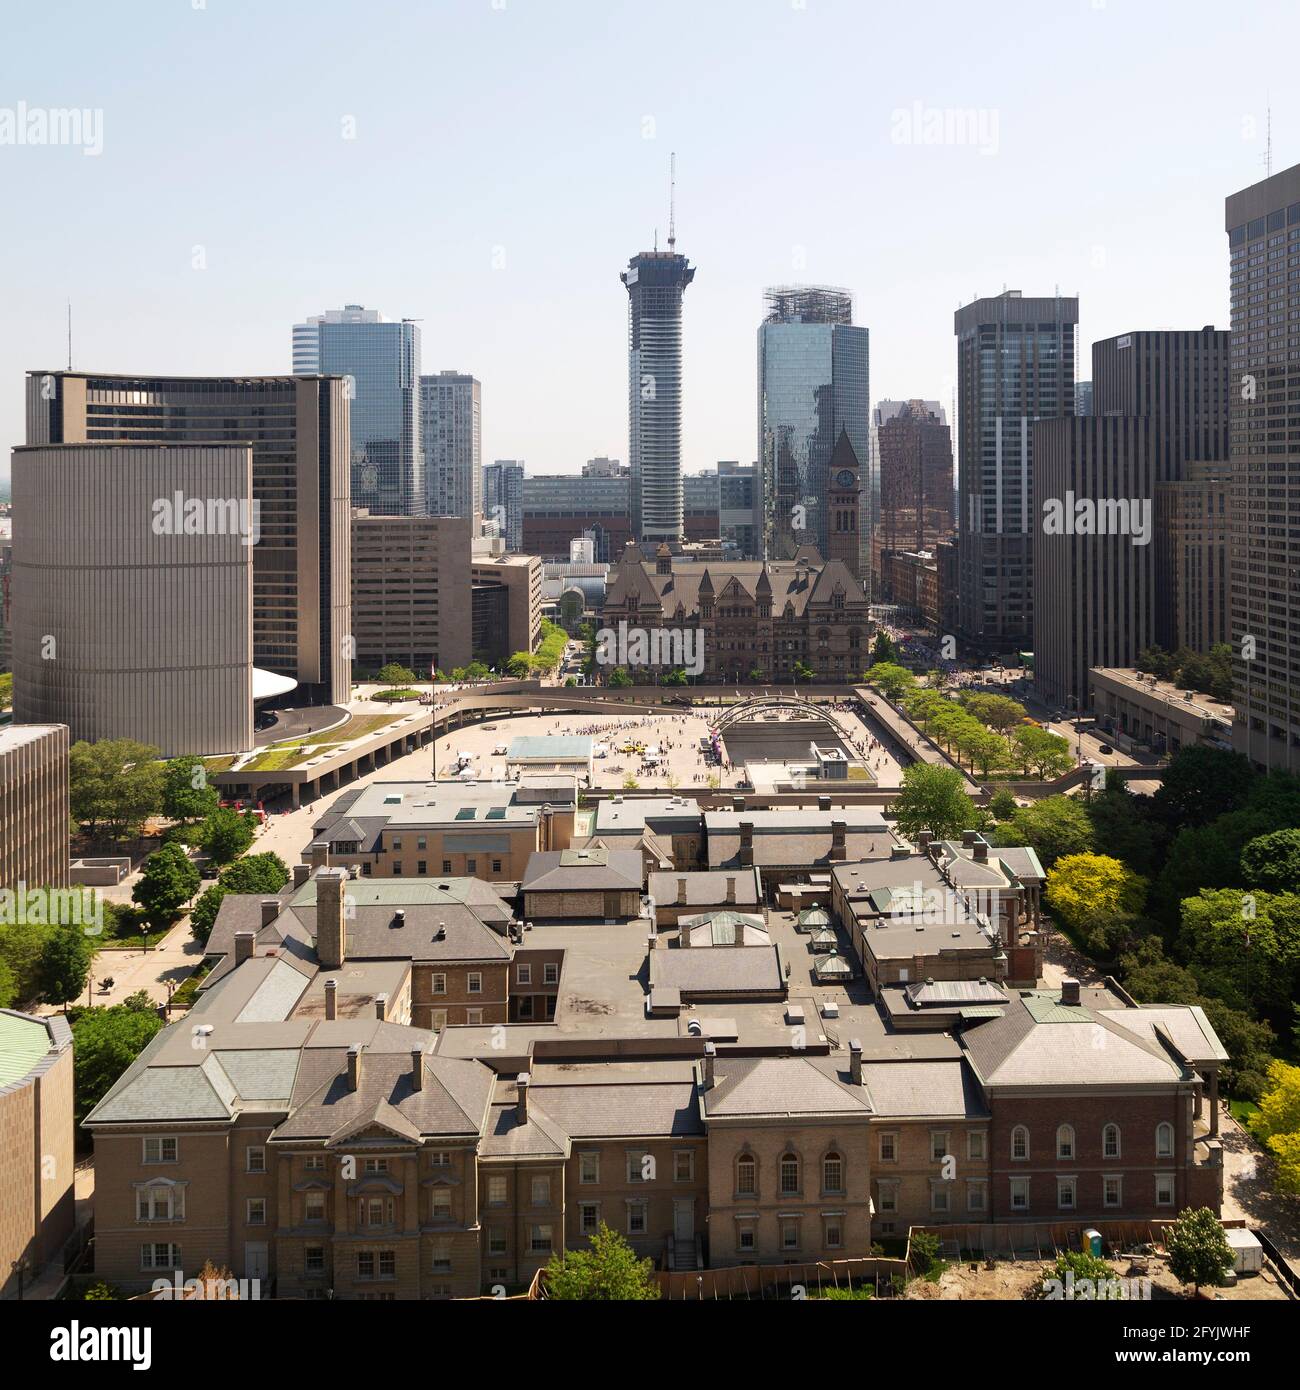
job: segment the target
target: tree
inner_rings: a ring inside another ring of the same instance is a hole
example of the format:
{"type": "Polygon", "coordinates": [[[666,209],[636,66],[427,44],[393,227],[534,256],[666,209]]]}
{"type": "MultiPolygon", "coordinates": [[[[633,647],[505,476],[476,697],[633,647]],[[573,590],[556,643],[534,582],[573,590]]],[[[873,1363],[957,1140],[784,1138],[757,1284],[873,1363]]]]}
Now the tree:
{"type": "Polygon", "coordinates": [[[1114,1270],[1105,1260],[1086,1250],[1065,1252],[1057,1257],[1051,1274],[1031,1289],[1026,1298],[1032,1300],[1066,1297],[1065,1288],[1073,1289],[1072,1299],[1084,1301],[1120,1301],[1128,1299],[1127,1285],[1119,1279],[1114,1270]]]}
{"type": "Polygon", "coordinates": [[[1119,859],[1136,872],[1149,876],[1155,867],[1156,855],[1156,834],[1142,807],[1150,803],[1143,797],[1141,806],[1122,775],[1115,775],[1108,772],[1104,789],[1091,797],[1087,804],[1087,813],[1094,832],[1094,847],[1097,852],[1119,859]]]}
{"type": "Polygon", "coordinates": [[[972,691],[962,697],[961,703],[970,714],[995,731],[1005,735],[1022,723],[1026,715],[1024,704],[1005,696],[972,691]]]}
{"type": "Polygon", "coordinates": [[[635,775],[629,772],[623,777],[622,784],[623,789],[631,791],[639,789],[639,783],[635,775]]]}
{"type": "Polygon", "coordinates": [[[1241,754],[1201,745],[1193,745],[1181,749],[1167,768],[1161,786],[1152,799],[1154,814],[1172,830],[1206,825],[1219,816],[1242,808],[1246,803],[1257,775],[1246,758],[1241,754]]]}
{"type": "Polygon", "coordinates": [[[756,663],[749,669],[748,678],[752,683],[761,683],[765,678],[765,673],[763,667],[756,663]]]}
{"type": "Polygon", "coordinates": [[[139,830],[150,816],[158,813],[162,807],[164,776],[157,748],[128,739],[114,739],[91,743],[79,741],[72,746],[69,756],[69,794],[71,815],[94,834],[102,823],[112,838],[120,839],[139,830]]]}
{"type": "Polygon", "coordinates": [[[590,1250],[574,1250],[552,1254],[546,1270],[546,1288],[548,1299],[568,1301],[654,1301],[660,1298],[660,1289],[653,1272],[653,1261],[649,1258],[639,1259],[625,1238],[602,1222],[590,1239],[590,1250]]]}
{"type": "Polygon", "coordinates": [[[1291,1004],[1300,974],[1300,896],[1293,894],[1249,894],[1235,889],[1206,890],[1182,902],[1179,948],[1207,993],[1219,996],[1234,1007],[1285,1008],[1291,1004]]]}
{"type": "Polygon", "coordinates": [[[607,684],[611,688],[627,688],[633,685],[632,679],[625,667],[616,665],[610,673],[607,684]]]}
{"type": "Polygon", "coordinates": [[[8,710],[12,706],[13,678],[12,673],[0,673],[0,711],[8,710]]]}
{"type": "Polygon", "coordinates": [[[796,660],[793,669],[793,676],[796,683],[808,683],[814,680],[816,674],[814,669],[802,660],[796,660]]]}
{"type": "Polygon", "coordinates": [[[206,766],[200,757],[188,755],[169,760],[164,766],[163,777],[162,810],[165,815],[175,821],[190,822],[203,819],[218,808],[219,794],[208,782],[206,766]]]}
{"type": "Polygon", "coordinates": [[[1247,886],[1274,892],[1300,892],[1300,829],[1283,829],[1261,836],[1247,843],[1241,852],[1240,863],[1243,880],[1247,886]]]}
{"type": "Polygon", "coordinates": [[[412,670],[398,663],[387,663],[378,670],[376,680],[380,683],[386,685],[402,685],[418,680],[417,674],[412,670]]]}
{"type": "Polygon", "coordinates": [[[677,667],[671,669],[663,675],[660,682],[663,686],[676,687],[683,687],[689,683],[687,674],[684,668],[677,667]]]}
{"type": "Polygon", "coordinates": [[[1046,902],[1065,928],[1077,936],[1087,950],[1096,955],[1105,955],[1129,933],[1133,921],[1144,908],[1147,890],[1147,882],[1113,858],[1089,853],[1062,856],[1048,874],[1044,894],[1046,902]]]}
{"type": "Polygon", "coordinates": [[[140,907],[146,921],[160,931],[172,922],[182,907],[197,892],[201,882],[199,872],[179,845],[173,843],[165,845],[146,860],[139,880],[133,889],[132,898],[140,907]]]}
{"type": "Polygon", "coordinates": [[[524,679],[532,672],[532,656],[530,652],[521,651],[513,654],[506,663],[505,673],[509,676],[516,679],[524,679]]]}
{"type": "Polygon", "coordinates": [[[6,960],[0,957],[0,1008],[13,1008],[19,1001],[16,977],[12,968],[6,960]]]}
{"type": "Polygon", "coordinates": [[[1002,787],[995,792],[989,802],[989,811],[997,821],[1006,821],[1011,819],[1015,814],[1018,808],[1018,803],[1013,793],[1009,789],[1002,787]]]}
{"type": "Polygon", "coordinates": [[[1166,1248],[1170,1270],[1181,1282],[1193,1284],[1198,1292],[1202,1284],[1217,1286],[1234,1263],[1234,1257],[1218,1216],[1209,1208],[1183,1211],[1166,1235],[1166,1248]]]}
{"type": "Polygon", "coordinates": [[[75,1114],[78,1125],[103,1097],[163,1025],[157,1014],[133,1010],[120,1005],[108,1008],[96,1007],[86,1009],[73,1025],[75,1114]]]}
{"type": "Polygon", "coordinates": [[[268,852],[260,854],[246,856],[229,865],[220,875],[219,882],[224,891],[241,894],[276,894],[288,883],[290,876],[288,868],[276,853],[268,852]]]}
{"type": "Polygon", "coordinates": [[[1259,1100],[1259,1111],[1250,1119],[1250,1129],[1268,1149],[1276,1161],[1275,1190],[1290,1194],[1300,1194],[1300,1069],[1277,1059],[1268,1068],[1267,1085],[1259,1100]]]}
{"type": "Polygon", "coordinates": [[[205,946],[209,939],[222,902],[228,891],[218,882],[205,890],[199,897],[190,914],[190,930],[195,939],[205,946]]]}
{"type": "Polygon", "coordinates": [[[250,815],[242,814],[231,807],[220,807],[206,818],[199,832],[200,845],[212,861],[218,864],[227,864],[241,855],[251,846],[254,838],[254,820],[250,815]]]}
{"type": "Polygon", "coordinates": [[[873,667],[879,664],[896,664],[898,660],[898,652],[895,644],[888,634],[883,631],[879,631],[874,640],[871,650],[870,662],[873,667]]]}
{"type": "Polygon", "coordinates": [[[1061,857],[1087,853],[1093,849],[1094,834],[1092,825],[1083,803],[1073,797],[1061,795],[1047,798],[1023,808],[1017,808],[998,832],[998,843],[1002,845],[1027,845],[1034,849],[1045,869],[1050,870],[1061,857]]]}
{"type": "Polygon", "coordinates": [[[79,997],[86,986],[94,953],[90,942],[80,926],[61,926],[53,929],[45,941],[39,962],[38,975],[40,991],[47,1003],[66,1005],[79,997]]]}
{"type": "Polygon", "coordinates": [[[9,972],[13,1003],[24,1003],[37,997],[40,991],[39,974],[45,943],[52,930],[49,925],[22,919],[0,925],[0,957],[9,972]]]}
{"type": "Polygon", "coordinates": [[[882,662],[873,665],[864,677],[866,683],[880,691],[890,702],[896,702],[906,693],[916,687],[915,677],[905,668],[891,662],[882,662]]]}
{"type": "Polygon", "coordinates": [[[964,789],[964,778],[954,769],[917,762],[904,771],[901,792],[895,803],[896,819],[899,831],[911,840],[923,830],[928,830],[938,839],[951,839],[977,826],[978,818],[974,802],[964,789]]]}
{"type": "Polygon", "coordinates": [[[1041,780],[1047,780],[1061,775],[1075,765],[1068,739],[1032,725],[1023,725],[1016,728],[1010,736],[1010,744],[1016,758],[1026,775],[1033,770],[1041,780]]]}

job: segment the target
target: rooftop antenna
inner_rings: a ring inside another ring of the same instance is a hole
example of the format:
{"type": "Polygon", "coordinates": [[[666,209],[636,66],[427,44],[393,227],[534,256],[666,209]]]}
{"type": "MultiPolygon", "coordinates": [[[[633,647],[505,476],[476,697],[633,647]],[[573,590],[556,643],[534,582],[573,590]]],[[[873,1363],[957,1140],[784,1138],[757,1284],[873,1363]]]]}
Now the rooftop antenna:
{"type": "Polygon", "coordinates": [[[72,370],[72,325],[71,302],[69,297],[67,304],[67,368],[69,372],[72,370]]]}
{"type": "Polygon", "coordinates": [[[1266,147],[1264,159],[1266,170],[1266,177],[1272,177],[1272,151],[1271,128],[1271,100],[1267,108],[1266,125],[1266,147]]]}
{"type": "Polygon", "coordinates": [[[670,215],[668,244],[669,252],[674,254],[676,245],[675,226],[675,151],[670,156],[670,215]]]}

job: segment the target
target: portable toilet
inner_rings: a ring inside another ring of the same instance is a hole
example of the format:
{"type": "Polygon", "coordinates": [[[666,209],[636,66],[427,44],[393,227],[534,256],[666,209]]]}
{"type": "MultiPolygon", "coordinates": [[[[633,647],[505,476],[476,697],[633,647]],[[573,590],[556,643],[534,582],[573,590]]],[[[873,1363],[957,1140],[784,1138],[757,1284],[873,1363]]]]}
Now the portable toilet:
{"type": "Polygon", "coordinates": [[[1092,1227],[1083,1231],[1083,1241],[1085,1252],[1099,1258],[1103,1256],[1103,1239],[1101,1233],[1092,1227]]]}

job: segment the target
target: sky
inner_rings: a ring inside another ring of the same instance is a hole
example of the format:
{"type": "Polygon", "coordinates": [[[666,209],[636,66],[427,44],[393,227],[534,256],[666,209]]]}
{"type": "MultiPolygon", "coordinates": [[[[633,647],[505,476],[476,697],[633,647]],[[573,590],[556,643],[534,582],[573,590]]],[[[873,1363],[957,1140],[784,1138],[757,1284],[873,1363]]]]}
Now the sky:
{"type": "Polygon", "coordinates": [[[1266,116],[1271,104],[1274,171],[1300,162],[1300,85],[1293,80],[1300,11],[1294,0],[908,0],[405,0],[48,0],[8,7],[0,53],[0,444],[23,443],[23,372],[66,365],[68,300],[72,300],[74,368],[180,374],[288,372],[293,322],[348,302],[423,321],[423,371],[468,370],[483,382],[483,459],[524,458],[532,472],[575,472],[591,456],[627,457],[627,306],[618,276],[631,255],[667,239],[669,154],[677,152],[677,244],[698,269],[684,306],[684,470],[756,454],[756,335],[766,285],[823,282],[853,291],[856,321],[871,329],[871,397],[952,400],[955,309],[978,293],[1079,294],[1081,378],[1092,341],[1137,328],[1228,326],[1223,197],[1264,177],[1266,116]],[[80,146],[6,143],[20,106],[91,111],[80,146]]]}

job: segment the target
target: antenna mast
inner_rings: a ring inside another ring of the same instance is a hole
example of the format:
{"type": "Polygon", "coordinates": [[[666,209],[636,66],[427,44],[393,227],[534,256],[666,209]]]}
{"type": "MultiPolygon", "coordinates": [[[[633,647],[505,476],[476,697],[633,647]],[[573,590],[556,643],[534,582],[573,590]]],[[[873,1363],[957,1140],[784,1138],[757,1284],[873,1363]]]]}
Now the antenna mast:
{"type": "Polygon", "coordinates": [[[67,368],[69,372],[72,370],[72,326],[71,303],[70,297],[67,302],[67,368]]]}
{"type": "Polygon", "coordinates": [[[1271,101],[1267,107],[1266,148],[1265,157],[1266,177],[1272,177],[1272,162],[1271,115],[1271,101]]]}
{"type": "Polygon", "coordinates": [[[668,244],[669,252],[675,253],[676,238],[675,233],[675,151],[670,156],[670,214],[668,244]]]}

